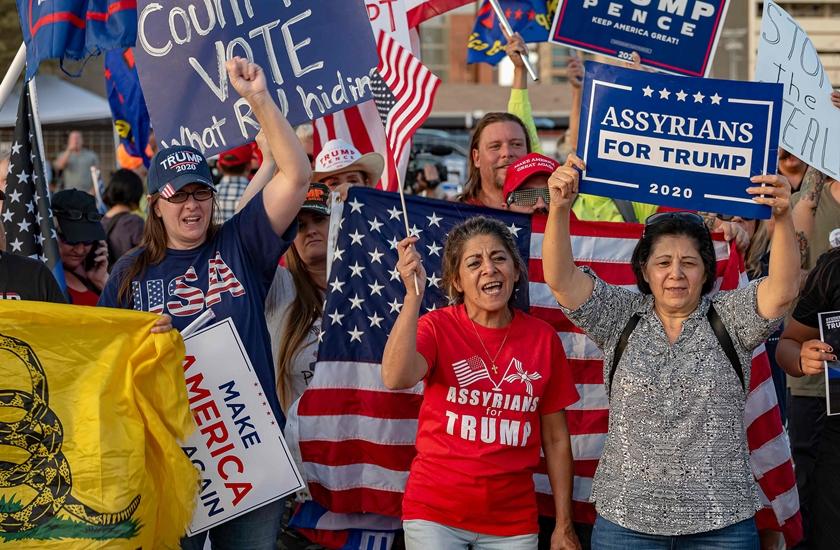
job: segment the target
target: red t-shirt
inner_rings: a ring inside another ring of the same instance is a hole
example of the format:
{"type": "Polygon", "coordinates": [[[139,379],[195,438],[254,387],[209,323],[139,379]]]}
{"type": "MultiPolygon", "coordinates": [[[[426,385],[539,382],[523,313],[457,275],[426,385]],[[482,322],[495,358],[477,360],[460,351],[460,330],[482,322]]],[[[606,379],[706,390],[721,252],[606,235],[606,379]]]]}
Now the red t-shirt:
{"type": "Polygon", "coordinates": [[[68,284],[67,289],[72,304],[77,305],[96,306],[99,298],[99,295],[90,290],[80,291],[71,288],[68,284]]]}
{"type": "Polygon", "coordinates": [[[541,437],[540,416],[558,412],[577,401],[578,397],[559,337],[549,324],[516,310],[510,328],[491,329],[476,325],[475,332],[463,304],[434,311],[421,317],[418,324],[417,351],[425,357],[429,367],[425,380],[425,393],[420,411],[416,441],[417,455],[412,464],[403,501],[403,520],[421,519],[475,532],[499,536],[513,536],[538,532],[536,498],[532,476],[540,459],[541,437]],[[496,354],[507,334],[504,346],[495,361],[496,373],[487,352],[496,354]]]}

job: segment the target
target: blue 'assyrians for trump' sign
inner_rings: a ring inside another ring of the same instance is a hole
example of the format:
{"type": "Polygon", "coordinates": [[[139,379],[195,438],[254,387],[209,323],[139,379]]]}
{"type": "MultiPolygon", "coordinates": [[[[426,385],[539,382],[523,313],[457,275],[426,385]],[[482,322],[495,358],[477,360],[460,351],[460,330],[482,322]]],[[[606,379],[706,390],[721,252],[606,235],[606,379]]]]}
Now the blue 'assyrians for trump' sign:
{"type": "Polygon", "coordinates": [[[158,142],[164,148],[175,144],[190,145],[210,156],[253,140],[260,129],[245,99],[240,98],[228,81],[225,62],[235,56],[246,58],[260,65],[264,71],[269,91],[291,124],[299,124],[371,99],[371,71],[375,71],[379,58],[365,3],[361,0],[324,1],[302,0],[171,0],[163,4],[152,0],[139,0],[138,11],[136,61],[142,87],[158,142]]]}
{"type": "Polygon", "coordinates": [[[709,73],[730,0],[561,0],[550,35],[550,41],[599,54],[630,60],[634,51],[639,54],[642,64],[667,72],[689,76],[705,76],[709,73]]]}
{"type": "Polygon", "coordinates": [[[580,192],[678,208],[738,215],[748,218],[769,218],[771,208],[755,203],[746,191],[751,176],[776,173],[782,85],[774,84],[669,76],[591,62],[586,62],[578,153],[587,165],[581,176],[580,192]]]}

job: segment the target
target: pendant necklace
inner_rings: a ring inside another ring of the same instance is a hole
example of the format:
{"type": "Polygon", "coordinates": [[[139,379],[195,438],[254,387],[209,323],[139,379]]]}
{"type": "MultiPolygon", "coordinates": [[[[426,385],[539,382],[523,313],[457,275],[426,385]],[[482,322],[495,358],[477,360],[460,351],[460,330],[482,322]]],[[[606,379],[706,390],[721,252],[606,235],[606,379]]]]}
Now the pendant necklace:
{"type": "Polygon", "coordinates": [[[513,322],[513,316],[501,344],[495,355],[491,357],[491,356],[478,332],[474,321],[468,316],[475,334],[481,346],[491,363],[491,368],[494,374],[498,374],[498,368],[495,362],[503,348],[509,335],[513,322]]]}

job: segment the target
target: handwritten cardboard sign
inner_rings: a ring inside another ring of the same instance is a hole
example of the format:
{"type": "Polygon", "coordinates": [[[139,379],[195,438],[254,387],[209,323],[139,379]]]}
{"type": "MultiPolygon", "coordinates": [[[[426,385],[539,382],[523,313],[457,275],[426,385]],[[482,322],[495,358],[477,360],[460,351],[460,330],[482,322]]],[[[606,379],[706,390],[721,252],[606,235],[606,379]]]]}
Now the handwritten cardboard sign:
{"type": "Polygon", "coordinates": [[[184,368],[189,404],[198,429],[181,447],[200,472],[201,484],[193,519],[188,531],[189,536],[204,531],[302,489],[305,485],[285,442],[235,327],[229,318],[200,330],[185,339],[186,353],[184,368]]]}
{"type": "Polygon", "coordinates": [[[770,207],[755,203],[746,191],[751,176],[776,172],[781,92],[781,85],[663,75],[591,62],[586,62],[578,153],[586,164],[580,183],[580,192],[672,207],[737,215],[747,218],[770,218],[770,207]]]}
{"type": "Polygon", "coordinates": [[[259,64],[265,72],[269,90],[291,124],[299,124],[368,100],[372,97],[370,74],[379,61],[366,3],[362,0],[344,0],[340,2],[319,2],[311,0],[174,0],[164,5],[153,0],[141,0],[138,4],[138,37],[135,51],[138,71],[158,142],[164,147],[179,144],[192,145],[210,156],[253,140],[259,128],[249,106],[229,84],[224,65],[229,58],[239,55],[259,64]]]}
{"type": "Polygon", "coordinates": [[[791,16],[771,0],[766,0],[764,9],[756,65],[755,80],[763,82],[783,83],[784,87],[780,140],[779,145],[803,161],[835,179],[840,179],[840,111],[830,101],[832,87],[815,47],[806,33],[791,16]]]}
{"type": "Polygon", "coordinates": [[[634,51],[640,55],[642,64],[666,72],[691,76],[707,76],[711,68],[714,54],[730,2],[726,0],[641,1],[637,0],[563,0],[556,13],[550,37],[550,41],[598,54],[629,60],[634,51]]]}

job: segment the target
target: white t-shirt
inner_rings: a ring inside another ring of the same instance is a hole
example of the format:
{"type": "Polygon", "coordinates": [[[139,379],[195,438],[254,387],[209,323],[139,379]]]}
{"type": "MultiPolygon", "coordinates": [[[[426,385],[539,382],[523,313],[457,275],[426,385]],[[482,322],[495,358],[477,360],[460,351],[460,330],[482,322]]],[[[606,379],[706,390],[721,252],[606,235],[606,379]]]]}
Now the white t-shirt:
{"type": "MultiPolygon", "coordinates": [[[[273,360],[276,369],[281,340],[290,307],[296,295],[296,291],[292,276],[286,268],[278,266],[271,286],[265,301],[265,314],[267,327],[270,335],[273,360]]],[[[318,336],[321,325],[321,319],[316,319],[303,346],[294,357],[290,368],[285,374],[285,385],[290,392],[287,404],[291,404],[301,396],[313,376],[318,346],[318,336]]],[[[283,403],[282,396],[278,395],[279,400],[283,403]]]]}

